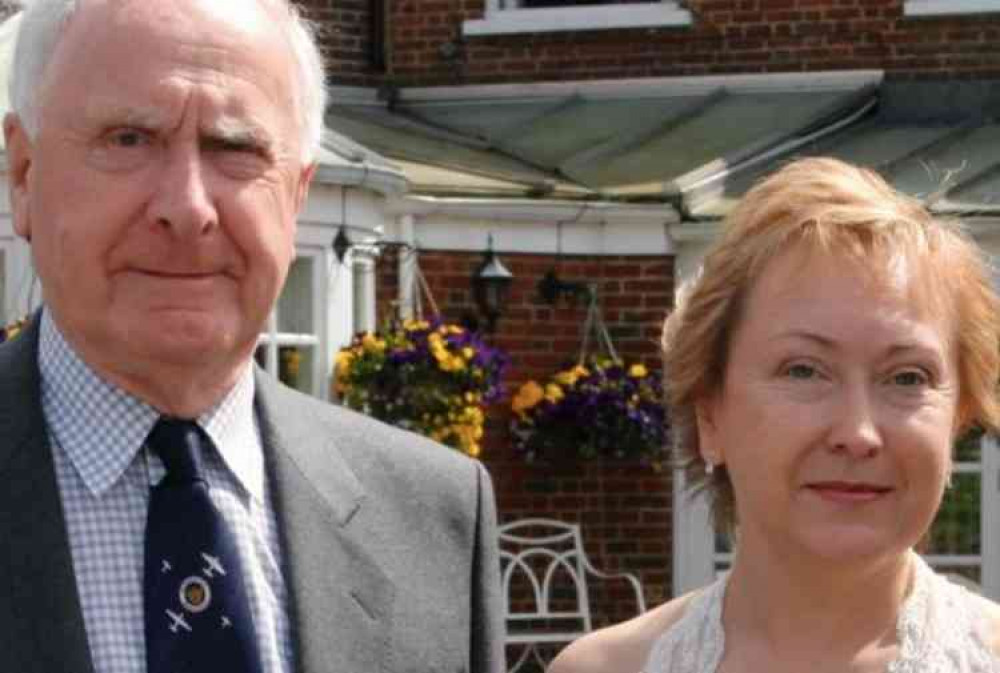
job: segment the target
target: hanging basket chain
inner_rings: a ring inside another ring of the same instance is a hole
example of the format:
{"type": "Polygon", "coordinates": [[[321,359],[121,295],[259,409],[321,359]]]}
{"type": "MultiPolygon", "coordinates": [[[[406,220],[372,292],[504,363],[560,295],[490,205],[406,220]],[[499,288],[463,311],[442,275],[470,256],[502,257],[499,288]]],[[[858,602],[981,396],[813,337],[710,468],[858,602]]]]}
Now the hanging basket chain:
{"type": "Polygon", "coordinates": [[[416,257],[414,265],[414,282],[415,286],[413,294],[416,303],[415,310],[415,316],[420,320],[424,320],[423,309],[423,298],[425,295],[433,316],[439,316],[440,312],[430,287],[423,273],[419,263],[419,257],[416,257]]]}
{"type": "Polygon", "coordinates": [[[603,317],[598,298],[597,286],[592,284],[588,289],[588,313],[582,328],[581,343],[581,348],[578,361],[580,365],[584,364],[589,354],[591,332],[595,333],[597,343],[596,347],[598,351],[603,348],[615,364],[622,364],[615,348],[603,317]]]}

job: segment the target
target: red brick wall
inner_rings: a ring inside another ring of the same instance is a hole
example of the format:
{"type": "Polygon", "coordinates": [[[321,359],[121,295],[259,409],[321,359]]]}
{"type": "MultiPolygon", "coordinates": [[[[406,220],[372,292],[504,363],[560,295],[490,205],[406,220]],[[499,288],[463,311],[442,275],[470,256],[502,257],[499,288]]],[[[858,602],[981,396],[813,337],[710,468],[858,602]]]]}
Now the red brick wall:
{"type": "Polygon", "coordinates": [[[401,86],[496,82],[851,69],[884,69],[898,77],[1000,77],[1000,14],[923,18],[903,18],[903,0],[687,0],[695,19],[690,27],[461,37],[461,21],[483,17],[485,0],[400,0],[393,4],[393,38],[395,82],[401,86]],[[456,58],[448,59],[444,47],[449,41],[458,47],[456,58]]]}
{"type": "Polygon", "coordinates": [[[329,84],[360,86],[377,84],[381,73],[371,65],[373,46],[371,31],[372,14],[371,9],[372,0],[293,0],[302,10],[304,15],[319,27],[320,44],[326,63],[329,84]]]}
{"type": "MultiPolygon", "coordinates": [[[[671,564],[672,482],[669,470],[658,471],[630,462],[583,462],[567,464],[526,463],[511,447],[508,431],[509,413],[504,403],[493,409],[488,422],[483,458],[495,482],[501,520],[505,521],[534,515],[581,522],[588,553],[598,568],[613,571],[626,570],[640,574],[648,603],[655,605],[671,594],[671,564]]],[[[629,362],[640,361],[655,369],[660,367],[657,345],[662,321],[672,304],[673,259],[665,256],[625,257],[563,256],[556,266],[562,279],[598,282],[605,318],[620,354],[629,362]]],[[[586,306],[563,303],[557,307],[546,305],[537,295],[536,284],[557,261],[551,256],[499,252],[501,259],[515,276],[506,310],[491,341],[512,358],[507,383],[511,393],[527,378],[546,378],[578,354],[586,306]]],[[[420,265],[445,318],[457,321],[475,310],[469,281],[483,258],[481,253],[420,251],[420,265]]],[[[626,599],[627,585],[596,582],[593,596],[595,620],[599,626],[635,616],[635,607],[626,599]]],[[[395,297],[398,280],[395,257],[389,254],[378,261],[379,314],[395,297]]]]}

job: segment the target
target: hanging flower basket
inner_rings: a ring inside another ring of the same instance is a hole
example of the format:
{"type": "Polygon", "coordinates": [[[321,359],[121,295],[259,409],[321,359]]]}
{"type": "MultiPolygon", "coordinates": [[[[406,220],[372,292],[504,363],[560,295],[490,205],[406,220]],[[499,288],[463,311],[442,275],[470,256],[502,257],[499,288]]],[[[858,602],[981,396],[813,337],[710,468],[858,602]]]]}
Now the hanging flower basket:
{"type": "Polygon", "coordinates": [[[636,458],[658,467],[667,456],[667,434],[661,377],[641,364],[624,365],[606,357],[592,357],[577,365],[559,372],[543,383],[529,381],[522,386],[512,400],[513,417],[511,427],[515,447],[529,459],[540,458],[550,460],[563,456],[591,459],[597,457],[636,458]]]}
{"type": "Polygon", "coordinates": [[[477,334],[457,325],[433,321],[406,321],[400,326],[390,327],[375,333],[361,333],[337,355],[335,391],[344,405],[394,425],[420,433],[474,457],[480,455],[486,406],[502,395],[501,377],[507,363],[507,356],[485,344],[477,334]]]}

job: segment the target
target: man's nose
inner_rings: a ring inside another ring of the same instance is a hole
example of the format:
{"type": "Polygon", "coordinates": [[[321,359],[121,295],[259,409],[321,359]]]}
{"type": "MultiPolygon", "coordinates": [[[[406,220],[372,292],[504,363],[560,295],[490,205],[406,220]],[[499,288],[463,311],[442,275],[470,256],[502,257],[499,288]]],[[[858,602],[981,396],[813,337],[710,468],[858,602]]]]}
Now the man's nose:
{"type": "Polygon", "coordinates": [[[218,227],[218,212],[205,174],[206,168],[197,147],[173,147],[165,153],[163,166],[150,203],[150,215],[155,225],[166,230],[172,235],[182,237],[203,235],[218,227]]]}
{"type": "Polygon", "coordinates": [[[884,444],[874,400],[866,385],[845,386],[839,397],[837,408],[833,410],[829,440],[829,447],[831,451],[857,458],[871,458],[878,454],[884,444]]]}

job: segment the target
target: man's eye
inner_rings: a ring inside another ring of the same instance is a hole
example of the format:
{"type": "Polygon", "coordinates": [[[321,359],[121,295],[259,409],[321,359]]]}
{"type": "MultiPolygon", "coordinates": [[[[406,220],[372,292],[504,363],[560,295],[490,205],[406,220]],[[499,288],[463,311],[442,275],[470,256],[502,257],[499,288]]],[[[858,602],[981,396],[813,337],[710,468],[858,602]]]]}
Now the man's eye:
{"type": "Polygon", "coordinates": [[[148,136],[144,132],[133,129],[124,129],[112,133],[109,138],[110,144],[119,147],[128,148],[137,147],[148,143],[148,136]]]}
{"type": "Polygon", "coordinates": [[[261,156],[264,153],[262,148],[250,141],[238,139],[230,139],[221,138],[210,140],[206,142],[207,149],[215,151],[224,152],[242,153],[261,156]]]}

